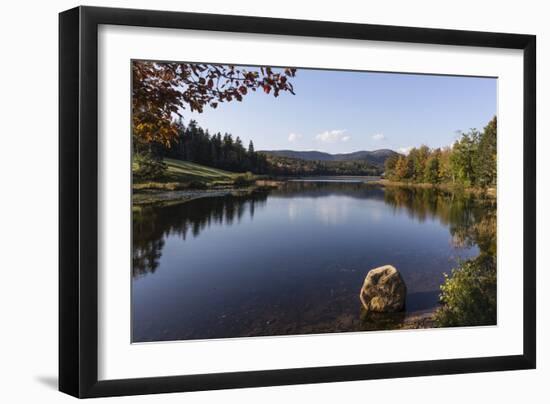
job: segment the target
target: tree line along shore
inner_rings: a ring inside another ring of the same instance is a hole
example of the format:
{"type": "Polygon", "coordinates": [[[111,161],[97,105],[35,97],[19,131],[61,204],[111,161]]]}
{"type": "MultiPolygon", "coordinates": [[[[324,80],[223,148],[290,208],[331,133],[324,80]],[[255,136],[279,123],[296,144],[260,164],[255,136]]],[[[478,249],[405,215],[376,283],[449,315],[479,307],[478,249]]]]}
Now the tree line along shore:
{"type": "Polygon", "coordinates": [[[340,175],[381,176],[380,185],[400,185],[423,187],[436,186],[446,190],[461,189],[491,195],[496,194],[496,144],[497,122],[495,116],[481,132],[473,129],[463,134],[451,147],[431,149],[424,145],[412,148],[407,155],[395,153],[386,159],[382,168],[367,161],[316,161],[272,155],[255,151],[252,140],[246,149],[240,138],[227,133],[211,134],[192,121],[185,127],[180,120],[176,125],[178,136],[168,144],[134,141],[133,174],[134,191],[153,190],[200,189],[233,186],[239,187],[252,185],[258,180],[273,180],[305,176],[340,175]]]}
{"type": "Polygon", "coordinates": [[[460,138],[451,147],[431,149],[426,146],[411,149],[407,155],[391,156],[385,161],[385,167],[384,178],[390,183],[398,183],[451,186],[482,190],[495,189],[497,177],[497,120],[495,116],[481,132],[473,128],[467,133],[462,133],[460,138]]]}

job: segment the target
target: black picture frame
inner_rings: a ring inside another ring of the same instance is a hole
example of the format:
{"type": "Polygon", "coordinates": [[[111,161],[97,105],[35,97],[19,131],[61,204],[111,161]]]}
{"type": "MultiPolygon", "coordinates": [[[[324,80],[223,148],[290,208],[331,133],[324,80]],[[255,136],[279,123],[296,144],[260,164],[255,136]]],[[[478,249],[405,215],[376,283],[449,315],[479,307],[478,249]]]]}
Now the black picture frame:
{"type": "Polygon", "coordinates": [[[59,288],[59,390],[81,398],[298,384],[510,370],[536,368],[536,212],[536,37],[532,35],[480,32],[299,20],[159,11],[86,7],[78,7],[59,14],[59,288]],[[98,146],[98,28],[100,24],[316,37],[515,49],[523,50],[524,65],[523,114],[524,169],[523,208],[524,229],[523,296],[523,353],[519,355],[473,358],[256,371],[98,381],[98,146]]]}

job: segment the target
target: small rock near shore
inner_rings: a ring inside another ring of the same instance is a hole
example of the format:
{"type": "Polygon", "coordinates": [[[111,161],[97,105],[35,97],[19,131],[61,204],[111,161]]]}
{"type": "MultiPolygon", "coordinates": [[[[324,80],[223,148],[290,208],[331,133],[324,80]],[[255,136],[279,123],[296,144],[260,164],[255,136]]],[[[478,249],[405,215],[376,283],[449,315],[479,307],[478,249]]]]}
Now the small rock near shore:
{"type": "Polygon", "coordinates": [[[401,311],[405,308],[406,288],[405,283],[398,270],[394,267],[390,265],[386,265],[371,270],[368,272],[360,292],[360,299],[365,310],[372,312],[396,312],[401,311]]]}

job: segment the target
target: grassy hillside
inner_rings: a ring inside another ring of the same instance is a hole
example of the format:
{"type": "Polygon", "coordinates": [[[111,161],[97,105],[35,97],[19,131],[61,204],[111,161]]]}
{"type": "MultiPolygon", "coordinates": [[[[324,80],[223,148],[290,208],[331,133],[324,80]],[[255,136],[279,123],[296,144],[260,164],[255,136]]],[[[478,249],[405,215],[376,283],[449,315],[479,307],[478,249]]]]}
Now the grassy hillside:
{"type": "MultiPolygon", "coordinates": [[[[185,161],[173,159],[164,159],[167,169],[165,175],[152,181],[142,181],[134,180],[134,190],[149,189],[162,189],[169,190],[206,187],[220,185],[233,185],[237,181],[247,179],[252,180],[251,176],[244,173],[234,173],[185,161]]],[[[137,163],[134,160],[133,167],[134,171],[138,169],[137,163]]]]}
{"type": "Polygon", "coordinates": [[[166,176],[169,180],[181,182],[198,181],[208,182],[219,181],[231,181],[239,174],[205,166],[186,161],[171,159],[164,159],[167,166],[167,174],[166,176]]]}

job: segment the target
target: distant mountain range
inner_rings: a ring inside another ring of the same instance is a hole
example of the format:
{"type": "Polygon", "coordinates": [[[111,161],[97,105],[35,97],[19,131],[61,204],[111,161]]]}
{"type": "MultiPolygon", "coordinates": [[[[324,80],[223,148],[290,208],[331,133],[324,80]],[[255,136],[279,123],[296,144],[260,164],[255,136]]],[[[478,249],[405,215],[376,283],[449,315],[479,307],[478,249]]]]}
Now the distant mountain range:
{"type": "Polygon", "coordinates": [[[393,155],[399,155],[399,153],[389,149],[379,149],[381,150],[367,151],[358,151],[349,153],[333,154],[317,151],[305,151],[283,150],[266,150],[260,152],[267,155],[298,159],[309,161],[365,161],[382,168],[387,158],[393,155]]]}

